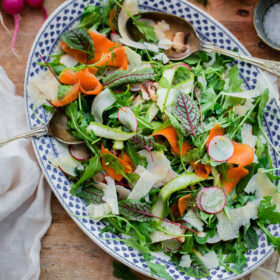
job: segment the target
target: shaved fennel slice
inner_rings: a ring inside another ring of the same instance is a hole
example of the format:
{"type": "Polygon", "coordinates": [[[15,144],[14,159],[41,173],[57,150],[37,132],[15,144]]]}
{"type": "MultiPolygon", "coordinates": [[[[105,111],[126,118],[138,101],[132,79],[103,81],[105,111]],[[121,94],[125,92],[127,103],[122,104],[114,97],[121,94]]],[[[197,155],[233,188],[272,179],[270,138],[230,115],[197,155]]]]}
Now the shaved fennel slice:
{"type": "Polygon", "coordinates": [[[148,151],[147,150],[143,150],[138,153],[143,156],[147,159],[148,164],[147,166],[147,170],[154,175],[159,177],[160,179],[152,188],[156,188],[164,185],[176,177],[177,175],[173,170],[171,167],[170,162],[164,154],[163,152],[159,151],[153,151],[152,153],[153,157],[153,161],[148,151]]]}
{"type": "Polygon", "coordinates": [[[126,21],[127,21],[129,17],[127,14],[127,12],[131,14],[132,15],[134,15],[138,13],[138,4],[137,0],[125,0],[123,4],[122,3],[122,8],[119,15],[118,20],[118,29],[121,36],[120,41],[122,43],[125,45],[138,49],[145,49],[149,50],[153,52],[157,52],[160,50],[159,49],[156,45],[148,43],[141,43],[133,41],[128,34],[127,30],[126,29],[126,21]]]}
{"type": "Polygon", "coordinates": [[[255,98],[261,95],[262,93],[259,87],[257,87],[251,90],[246,90],[242,92],[226,92],[222,91],[221,94],[223,95],[235,97],[240,98],[250,99],[255,98]]]}
{"type": "Polygon", "coordinates": [[[131,138],[137,134],[134,132],[129,133],[120,131],[120,130],[103,125],[96,122],[91,122],[87,128],[87,131],[93,131],[96,136],[102,137],[113,140],[125,141],[131,138]]]}
{"type": "Polygon", "coordinates": [[[126,46],[124,46],[124,49],[127,57],[128,63],[128,70],[131,71],[139,69],[142,64],[142,60],[140,55],[128,47],[126,46]]]}
{"type": "Polygon", "coordinates": [[[102,117],[104,110],[105,110],[109,107],[114,104],[116,100],[114,96],[109,88],[107,88],[104,90],[95,97],[92,104],[91,109],[91,113],[93,114],[95,121],[99,123],[103,123],[103,117],[102,117]]]}
{"type": "Polygon", "coordinates": [[[116,188],[115,182],[111,177],[107,176],[105,178],[107,182],[107,187],[104,192],[104,196],[102,197],[103,201],[107,202],[109,205],[111,209],[113,214],[118,215],[119,213],[118,202],[116,188]]]}
{"type": "Polygon", "coordinates": [[[149,192],[152,188],[154,184],[160,180],[160,177],[157,176],[145,169],[143,172],[141,170],[140,176],[139,178],[128,197],[128,199],[133,199],[138,200],[148,194],[149,192]]]}
{"type": "Polygon", "coordinates": [[[171,224],[167,222],[163,221],[161,224],[161,228],[162,228],[167,232],[172,234],[167,234],[161,231],[156,231],[152,233],[151,232],[150,238],[151,236],[152,243],[154,243],[170,239],[172,239],[177,236],[182,235],[185,233],[185,229],[180,227],[177,225],[171,224]]]}

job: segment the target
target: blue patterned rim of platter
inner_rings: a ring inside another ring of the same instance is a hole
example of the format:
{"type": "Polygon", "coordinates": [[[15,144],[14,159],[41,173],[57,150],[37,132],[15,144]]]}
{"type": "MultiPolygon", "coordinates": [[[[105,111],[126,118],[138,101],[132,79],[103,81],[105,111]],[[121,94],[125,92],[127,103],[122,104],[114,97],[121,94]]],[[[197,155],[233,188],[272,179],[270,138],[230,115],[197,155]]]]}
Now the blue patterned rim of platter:
{"type": "MultiPolygon", "coordinates": [[[[86,215],[86,204],[80,199],[70,195],[70,183],[60,170],[53,166],[48,160],[48,155],[51,154],[58,156],[63,148],[55,139],[45,136],[37,139],[33,138],[33,146],[40,165],[53,191],[62,205],[81,229],[99,246],[115,258],[134,269],[146,275],[151,276],[148,268],[142,256],[138,251],[131,249],[123,243],[115,240],[105,240],[120,237],[110,233],[106,233],[102,235],[100,233],[104,226],[103,221],[95,222],[88,218],[80,218],[74,217],[71,213],[78,215],[86,215]]],[[[38,119],[46,123],[50,116],[45,111],[42,107],[35,109],[35,116],[32,100],[28,93],[27,88],[30,79],[40,71],[44,71],[43,67],[36,64],[40,60],[39,53],[47,59],[48,55],[52,54],[58,43],[60,35],[67,30],[78,21],[82,11],[88,3],[96,5],[99,5],[99,0],[93,0],[89,1],[83,0],[77,0],[73,1],[67,1],[55,10],[41,28],[33,44],[29,57],[26,69],[25,84],[25,94],[26,110],[29,126],[33,128],[42,124],[38,119]]],[[[185,19],[191,22],[196,28],[200,37],[204,40],[213,42],[217,46],[249,55],[248,51],[244,47],[225,27],[200,9],[185,1],[177,0],[138,0],[140,9],[158,11],[172,13],[185,19]]],[[[264,234],[259,232],[259,246],[256,250],[251,250],[246,254],[247,260],[247,265],[243,274],[238,276],[230,272],[225,271],[223,267],[211,270],[210,276],[203,279],[214,280],[218,279],[229,280],[237,279],[253,270],[262,263],[272,254],[273,250],[272,246],[267,244],[266,238],[264,234]]],[[[267,107],[267,110],[264,115],[264,127],[272,143],[277,147],[279,146],[280,136],[279,129],[280,121],[273,115],[279,113],[279,108],[275,99],[271,99],[267,107]]],[[[236,62],[239,68],[246,87],[252,90],[256,85],[258,76],[261,74],[260,70],[243,62],[236,62]]],[[[175,265],[162,253],[155,254],[155,262],[160,263],[165,265],[168,272],[174,279],[182,279],[189,280],[194,279],[177,270],[175,265]]],[[[280,225],[273,225],[269,227],[270,232],[276,237],[280,231],[280,225]]],[[[275,168],[280,164],[280,162],[276,157],[275,152],[270,150],[275,168]]]]}

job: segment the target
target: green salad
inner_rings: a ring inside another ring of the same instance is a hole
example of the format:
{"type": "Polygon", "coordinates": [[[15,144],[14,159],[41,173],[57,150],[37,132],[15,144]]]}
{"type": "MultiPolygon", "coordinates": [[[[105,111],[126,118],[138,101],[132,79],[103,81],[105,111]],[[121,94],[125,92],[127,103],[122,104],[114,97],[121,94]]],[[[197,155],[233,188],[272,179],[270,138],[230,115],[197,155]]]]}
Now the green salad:
{"type": "Polygon", "coordinates": [[[84,200],[87,205],[88,216],[96,220],[102,219],[106,226],[102,231],[116,233],[116,239],[141,252],[152,273],[165,279],[172,279],[163,265],[154,263],[152,252],[162,252],[170,257],[178,270],[191,277],[198,278],[209,277],[211,269],[222,266],[227,270],[237,274],[243,273],[247,263],[245,255],[249,250],[258,248],[258,230],[263,231],[273,246],[280,252],[280,239],[271,235],[266,225],[280,223],[280,197],[275,184],[278,178],[273,167],[269,149],[274,149],[279,154],[265,133],[262,120],[270,92],[258,88],[251,90],[245,89],[237,67],[230,58],[212,53],[198,52],[180,61],[170,61],[166,55],[170,49],[178,53],[188,51],[188,45],[184,38],[189,34],[171,34],[169,25],[163,20],[158,22],[142,20],[137,15],[137,4],[133,1],[109,1],[100,7],[86,6],[78,25],[62,34],[58,53],[51,56],[50,62],[40,61],[48,70],[34,77],[30,87],[33,97],[49,111],[63,110],[68,118],[67,128],[72,137],[85,143],[78,145],[71,145],[67,157],[56,158],[48,157],[50,161],[59,167],[71,182],[71,194],[84,200]],[[139,41],[134,43],[125,32],[124,23],[130,17],[138,33],[139,41]]]}

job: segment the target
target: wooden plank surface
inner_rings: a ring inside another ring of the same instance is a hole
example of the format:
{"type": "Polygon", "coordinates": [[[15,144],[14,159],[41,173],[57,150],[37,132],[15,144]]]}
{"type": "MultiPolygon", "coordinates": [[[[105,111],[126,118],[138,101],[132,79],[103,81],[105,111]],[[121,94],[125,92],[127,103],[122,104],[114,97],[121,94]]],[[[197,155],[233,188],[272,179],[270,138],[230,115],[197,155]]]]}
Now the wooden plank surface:
{"type": "MultiPolygon", "coordinates": [[[[89,279],[96,280],[112,280],[117,278],[112,276],[112,258],[90,240],[78,227],[66,213],[53,194],[52,199],[52,224],[42,241],[41,262],[41,275],[40,279],[45,280],[61,279],[68,280],[85,280],[89,279]]],[[[209,0],[210,4],[205,8],[200,5],[197,6],[204,9],[211,15],[226,26],[245,46],[253,55],[262,58],[280,60],[280,53],[263,44],[257,36],[252,23],[252,13],[254,0],[209,0]]],[[[35,37],[43,21],[42,15],[39,10],[27,8],[25,8],[21,18],[20,31],[17,38],[16,49],[21,58],[16,58],[9,49],[11,38],[0,25],[0,65],[4,67],[8,75],[16,86],[17,94],[23,96],[23,88],[25,68],[30,48],[35,37]]],[[[49,14],[64,1],[62,0],[45,0],[46,8],[49,14]]],[[[13,25],[12,17],[5,15],[1,7],[0,11],[8,28],[12,31],[13,25]]],[[[264,265],[269,269],[273,270],[278,259],[276,254],[264,265]]],[[[146,280],[151,278],[138,274],[140,279],[146,280]]]]}

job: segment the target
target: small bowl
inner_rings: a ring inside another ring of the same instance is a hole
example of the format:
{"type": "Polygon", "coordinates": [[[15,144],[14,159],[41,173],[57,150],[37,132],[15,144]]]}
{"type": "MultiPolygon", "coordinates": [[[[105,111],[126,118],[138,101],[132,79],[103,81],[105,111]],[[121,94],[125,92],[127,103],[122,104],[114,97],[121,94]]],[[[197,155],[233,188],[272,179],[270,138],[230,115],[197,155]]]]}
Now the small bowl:
{"type": "Polygon", "coordinates": [[[258,36],[268,45],[272,48],[276,50],[280,50],[280,44],[278,44],[272,41],[267,35],[264,30],[264,25],[263,27],[264,19],[265,15],[270,7],[276,3],[280,3],[280,0],[258,0],[256,4],[255,5],[253,15],[253,22],[258,36]]]}

